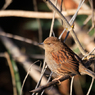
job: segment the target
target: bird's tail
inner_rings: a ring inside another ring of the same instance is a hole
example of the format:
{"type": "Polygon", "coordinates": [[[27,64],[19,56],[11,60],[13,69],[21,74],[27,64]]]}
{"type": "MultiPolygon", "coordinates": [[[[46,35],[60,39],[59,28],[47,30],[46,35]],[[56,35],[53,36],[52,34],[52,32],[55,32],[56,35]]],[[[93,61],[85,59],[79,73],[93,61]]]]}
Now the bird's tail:
{"type": "Polygon", "coordinates": [[[90,76],[94,78],[95,78],[95,73],[92,71],[88,69],[84,66],[81,64],[79,66],[79,70],[80,74],[85,75],[85,74],[90,76]]]}

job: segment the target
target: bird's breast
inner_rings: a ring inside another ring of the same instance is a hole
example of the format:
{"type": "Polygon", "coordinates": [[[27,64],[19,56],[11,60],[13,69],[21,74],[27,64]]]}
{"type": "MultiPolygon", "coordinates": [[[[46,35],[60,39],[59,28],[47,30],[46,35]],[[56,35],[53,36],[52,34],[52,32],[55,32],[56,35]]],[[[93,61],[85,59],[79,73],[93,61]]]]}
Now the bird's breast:
{"type": "Polygon", "coordinates": [[[57,65],[56,63],[53,59],[51,53],[49,53],[45,52],[45,61],[47,64],[49,68],[52,72],[56,72],[58,67],[58,63],[57,65]]]}

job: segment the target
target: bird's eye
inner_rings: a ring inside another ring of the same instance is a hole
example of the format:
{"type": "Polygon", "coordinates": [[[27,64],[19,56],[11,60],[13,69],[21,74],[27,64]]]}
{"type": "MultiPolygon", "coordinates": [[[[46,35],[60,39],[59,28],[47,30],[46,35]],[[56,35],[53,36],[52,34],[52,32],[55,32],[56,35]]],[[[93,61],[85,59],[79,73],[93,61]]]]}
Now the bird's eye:
{"type": "Polygon", "coordinates": [[[52,43],[47,43],[49,45],[52,43]]]}

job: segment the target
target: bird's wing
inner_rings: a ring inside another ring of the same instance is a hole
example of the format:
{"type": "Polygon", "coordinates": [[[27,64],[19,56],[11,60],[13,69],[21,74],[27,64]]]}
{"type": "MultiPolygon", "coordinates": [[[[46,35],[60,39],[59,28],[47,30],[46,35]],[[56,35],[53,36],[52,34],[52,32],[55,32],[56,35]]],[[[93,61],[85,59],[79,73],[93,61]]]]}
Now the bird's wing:
{"type": "Polygon", "coordinates": [[[63,72],[66,73],[64,72],[70,73],[71,72],[76,74],[77,72],[78,74],[78,66],[79,66],[78,62],[75,57],[74,57],[72,53],[70,53],[67,51],[62,49],[62,50],[59,51],[55,53],[56,52],[52,52],[52,56],[53,60],[56,60],[54,61],[58,64],[59,68],[57,69],[61,71],[59,72],[63,72]]]}

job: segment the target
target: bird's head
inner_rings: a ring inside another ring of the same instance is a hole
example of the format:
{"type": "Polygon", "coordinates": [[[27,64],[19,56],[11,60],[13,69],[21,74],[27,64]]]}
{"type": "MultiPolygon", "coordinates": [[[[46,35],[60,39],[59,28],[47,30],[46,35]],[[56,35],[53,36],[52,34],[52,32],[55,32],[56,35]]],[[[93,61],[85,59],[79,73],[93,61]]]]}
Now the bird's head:
{"type": "Polygon", "coordinates": [[[61,47],[59,46],[63,43],[56,37],[49,37],[45,39],[43,43],[44,45],[45,50],[50,50],[48,51],[52,50],[51,51],[55,49],[56,50],[61,47]]]}

